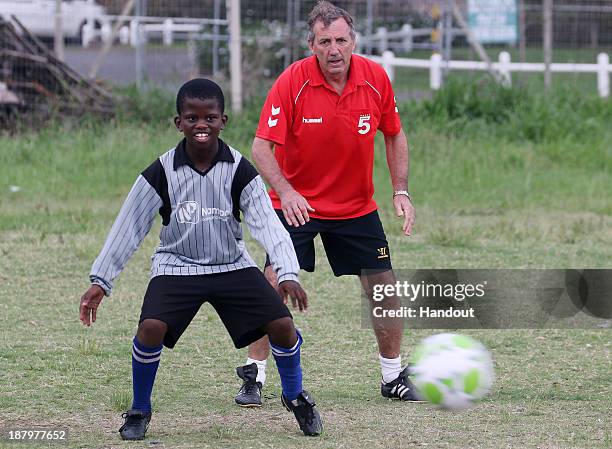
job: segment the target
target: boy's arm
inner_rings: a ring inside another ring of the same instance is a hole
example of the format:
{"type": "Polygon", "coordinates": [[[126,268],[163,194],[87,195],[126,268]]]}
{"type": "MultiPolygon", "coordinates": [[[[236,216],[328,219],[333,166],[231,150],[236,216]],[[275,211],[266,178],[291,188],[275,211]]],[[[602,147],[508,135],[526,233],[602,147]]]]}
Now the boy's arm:
{"type": "Polygon", "coordinates": [[[104,291],[105,295],[109,296],[113,287],[113,282],[149,231],[155,218],[156,213],[162,205],[162,200],[156,191],[144,177],[140,175],[129,193],[113,225],[104,245],[91,270],[90,279],[92,283],[100,286],[104,291]]]}

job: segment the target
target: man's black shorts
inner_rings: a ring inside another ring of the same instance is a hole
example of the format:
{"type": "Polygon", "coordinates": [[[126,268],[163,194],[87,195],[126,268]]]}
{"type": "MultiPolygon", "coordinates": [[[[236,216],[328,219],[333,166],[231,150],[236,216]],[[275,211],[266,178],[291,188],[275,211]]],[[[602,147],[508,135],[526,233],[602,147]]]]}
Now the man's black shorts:
{"type": "Polygon", "coordinates": [[[239,270],[216,274],[183,276],[156,276],[150,280],[143,303],[139,322],[148,319],[156,319],[164,322],[169,326],[164,341],[164,347],[173,348],[204,302],[209,302],[215,309],[229,333],[236,348],[242,348],[266,335],[261,328],[268,323],[277,319],[292,316],[278,294],[257,268],[247,268],[239,270]]]}
{"type": "MultiPolygon", "coordinates": [[[[315,252],[314,239],[319,233],[329,262],[335,276],[350,275],[361,275],[363,270],[386,271],[392,269],[389,249],[384,230],[377,211],[355,218],[335,220],[328,220],[313,218],[308,222],[298,227],[288,226],[281,210],[276,210],[278,216],[290,235],[296,252],[300,267],[309,272],[313,272],[315,268],[315,252]]],[[[271,264],[267,258],[266,265],[271,264]]]]}

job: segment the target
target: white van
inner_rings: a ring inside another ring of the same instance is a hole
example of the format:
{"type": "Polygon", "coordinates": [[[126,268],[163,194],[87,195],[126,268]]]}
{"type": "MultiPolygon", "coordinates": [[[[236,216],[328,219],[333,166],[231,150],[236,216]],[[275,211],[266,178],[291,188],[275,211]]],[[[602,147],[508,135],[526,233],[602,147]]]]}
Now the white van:
{"type": "MultiPolygon", "coordinates": [[[[9,22],[12,14],[33,34],[42,37],[53,37],[55,30],[55,16],[56,0],[0,0],[0,15],[9,22]]],[[[93,21],[94,28],[98,29],[109,22],[104,8],[91,0],[63,0],[61,8],[63,33],[66,38],[73,39],[81,39],[84,27],[88,20],[93,21]]]]}

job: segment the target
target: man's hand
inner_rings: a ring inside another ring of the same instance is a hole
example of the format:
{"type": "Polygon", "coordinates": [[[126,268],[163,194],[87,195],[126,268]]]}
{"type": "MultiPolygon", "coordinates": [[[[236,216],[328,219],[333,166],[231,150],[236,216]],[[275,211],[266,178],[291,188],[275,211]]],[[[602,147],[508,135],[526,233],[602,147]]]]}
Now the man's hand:
{"type": "Polygon", "coordinates": [[[80,303],[80,321],[84,324],[82,325],[90,326],[92,322],[96,322],[96,316],[97,310],[104,296],[104,291],[98,284],[92,284],[90,288],[85,293],[81,298],[80,303]]]}
{"type": "Polygon", "coordinates": [[[287,280],[280,283],[278,287],[278,291],[281,297],[285,303],[287,303],[287,296],[290,296],[293,308],[299,308],[299,311],[305,311],[308,306],[308,301],[306,292],[302,288],[299,283],[291,280],[287,280]]]}
{"type": "Polygon", "coordinates": [[[279,196],[281,201],[281,206],[285,219],[290,226],[298,227],[304,224],[310,220],[308,212],[313,212],[316,210],[311,207],[306,199],[299,193],[295,190],[291,189],[279,196]]]}
{"type": "Polygon", "coordinates": [[[404,221],[402,226],[402,230],[406,236],[411,235],[412,230],[415,220],[415,210],[409,198],[405,195],[400,194],[393,197],[393,204],[398,217],[404,216],[404,221]]]}

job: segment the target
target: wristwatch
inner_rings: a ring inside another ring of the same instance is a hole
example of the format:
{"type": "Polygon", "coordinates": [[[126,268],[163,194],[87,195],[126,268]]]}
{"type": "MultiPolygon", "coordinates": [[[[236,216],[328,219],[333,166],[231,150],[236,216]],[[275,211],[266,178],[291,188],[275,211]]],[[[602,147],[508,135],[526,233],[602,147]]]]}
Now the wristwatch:
{"type": "Polygon", "coordinates": [[[410,195],[408,191],[404,190],[395,190],[393,194],[393,198],[394,198],[399,195],[403,195],[407,197],[412,204],[412,200],[410,195]]]}

